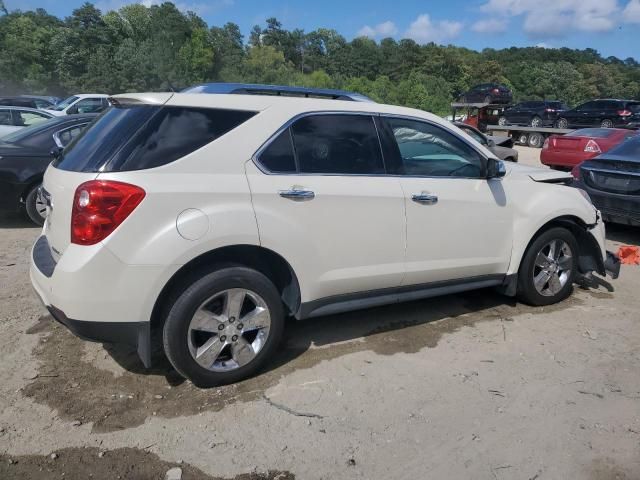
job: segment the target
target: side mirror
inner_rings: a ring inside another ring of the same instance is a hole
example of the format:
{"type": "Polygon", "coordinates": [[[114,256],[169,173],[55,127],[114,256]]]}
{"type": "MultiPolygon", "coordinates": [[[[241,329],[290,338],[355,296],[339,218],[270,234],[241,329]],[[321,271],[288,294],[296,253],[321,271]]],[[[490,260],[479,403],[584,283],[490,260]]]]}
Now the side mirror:
{"type": "Polygon", "coordinates": [[[492,148],[496,146],[495,141],[492,139],[487,139],[487,143],[488,147],[492,148]]]}
{"type": "Polygon", "coordinates": [[[492,158],[489,158],[487,164],[487,179],[496,178],[500,178],[506,176],[506,167],[503,161],[492,158]]]}
{"type": "Polygon", "coordinates": [[[50,155],[53,159],[58,159],[60,156],[62,152],[63,148],[57,147],[55,147],[49,151],[50,155]]]}

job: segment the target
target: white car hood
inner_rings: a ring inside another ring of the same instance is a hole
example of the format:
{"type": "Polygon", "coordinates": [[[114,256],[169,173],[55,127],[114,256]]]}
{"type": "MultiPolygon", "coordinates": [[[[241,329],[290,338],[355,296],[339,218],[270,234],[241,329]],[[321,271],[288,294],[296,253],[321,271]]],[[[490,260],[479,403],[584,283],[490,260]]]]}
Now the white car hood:
{"type": "Polygon", "coordinates": [[[555,170],[541,168],[522,165],[510,162],[505,162],[507,169],[507,175],[528,176],[533,180],[539,182],[552,182],[556,181],[561,182],[571,179],[572,175],[568,172],[564,172],[555,170]]]}

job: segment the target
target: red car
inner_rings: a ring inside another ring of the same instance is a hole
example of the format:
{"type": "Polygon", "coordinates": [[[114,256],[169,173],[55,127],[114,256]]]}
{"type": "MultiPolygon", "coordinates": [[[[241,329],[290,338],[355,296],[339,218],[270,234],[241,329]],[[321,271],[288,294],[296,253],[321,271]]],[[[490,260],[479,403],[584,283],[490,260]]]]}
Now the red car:
{"type": "Polygon", "coordinates": [[[574,131],[565,135],[552,135],[545,140],[541,154],[541,163],[555,169],[570,170],[575,166],[608,150],[629,138],[639,133],[633,130],[612,128],[587,128],[574,131]]]}

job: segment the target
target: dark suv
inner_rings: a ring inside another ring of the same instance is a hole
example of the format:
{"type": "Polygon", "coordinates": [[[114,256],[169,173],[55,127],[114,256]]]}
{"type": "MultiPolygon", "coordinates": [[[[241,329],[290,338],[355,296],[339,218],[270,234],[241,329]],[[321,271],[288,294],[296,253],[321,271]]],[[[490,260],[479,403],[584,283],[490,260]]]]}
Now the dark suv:
{"type": "Polygon", "coordinates": [[[554,126],[557,119],[563,112],[570,109],[561,101],[539,100],[537,101],[526,101],[507,108],[499,119],[499,125],[507,125],[511,124],[520,125],[527,125],[534,127],[554,126]]]}
{"type": "Polygon", "coordinates": [[[460,101],[463,103],[485,103],[490,104],[501,103],[499,104],[510,103],[512,100],[512,93],[510,89],[503,85],[495,83],[486,83],[484,84],[477,85],[460,96],[460,101]]]}
{"type": "Polygon", "coordinates": [[[640,101],[636,101],[615,99],[599,99],[584,103],[571,110],[563,112],[558,118],[556,126],[559,128],[569,128],[599,126],[603,128],[624,127],[640,127],[640,101]]]}

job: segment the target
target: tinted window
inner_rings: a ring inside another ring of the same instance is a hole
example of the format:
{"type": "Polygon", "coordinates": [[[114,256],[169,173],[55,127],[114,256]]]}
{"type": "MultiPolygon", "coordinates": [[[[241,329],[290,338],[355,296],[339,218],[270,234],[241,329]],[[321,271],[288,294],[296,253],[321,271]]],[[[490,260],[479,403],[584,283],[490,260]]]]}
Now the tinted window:
{"type": "Polygon", "coordinates": [[[480,154],[461,139],[440,127],[424,122],[401,119],[389,118],[385,120],[393,132],[399,150],[400,164],[396,168],[398,174],[407,175],[442,177],[458,176],[463,177],[480,177],[482,172],[482,160],[480,154]]]}
{"type": "Polygon", "coordinates": [[[13,122],[11,113],[12,112],[7,109],[0,109],[0,125],[13,125],[13,122]]]}
{"type": "Polygon", "coordinates": [[[640,113],[640,103],[627,103],[626,108],[628,110],[629,110],[634,113],[640,113]]]}
{"type": "Polygon", "coordinates": [[[592,110],[596,108],[597,108],[597,102],[589,102],[585,103],[576,107],[576,110],[582,111],[587,110],[592,110]]]}
{"type": "Polygon", "coordinates": [[[462,131],[466,133],[478,142],[484,145],[488,143],[487,142],[486,138],[482,134],[471,128],[465,127],[461,127],[462,131]]]}
{"type": "Polygon", "coordinates": [[[102,98],[87,98],[81,100],[73,106],[78,109],[76,113],[97,113],[103,110],[105,106],[102,98]]]}
{"type": "Polygon", "coordinates": [[[623,105],[621,102],[617,101],[600,101],[602,102],[598,102],[598,107],[599,109],[612,110],[622,109],[623,105]]]}
{"type": "Polygon", "coordinates": [[[80,134],[87,124],[79,124],[72,127],[67,128],[63,130],[56,132],[57,139],[61,143],[63,147],[67,145],[76,137],[80,134]]]}
{"type": "Polygon", "coordinates": [[[271,172],[278,173],[296,172],[296,168],[290,130],[286,129],[273,141],[269,145],[260,155],[259,162],[267,169],[271,172]]]}
{"type": "Polygon", "coordinates": [[[141,106],[121,106],[110,108],[89,127],[85,132],[72,142],[56,162],[58,168],[74,171],[117,171],[146,169],[168,164],[194,151],[218,138],[241,124],[253,116],[255,112],[229,110],[179,107],[141,106]]]}
{"type": "Polygon", "coordinates": [[[372,117],[363,115],[319,115],[302,118],[293,124],[292,131],[300,173],[365,174],[375,174],[384,173],[384,167],[377,133],[372,117]]]}

